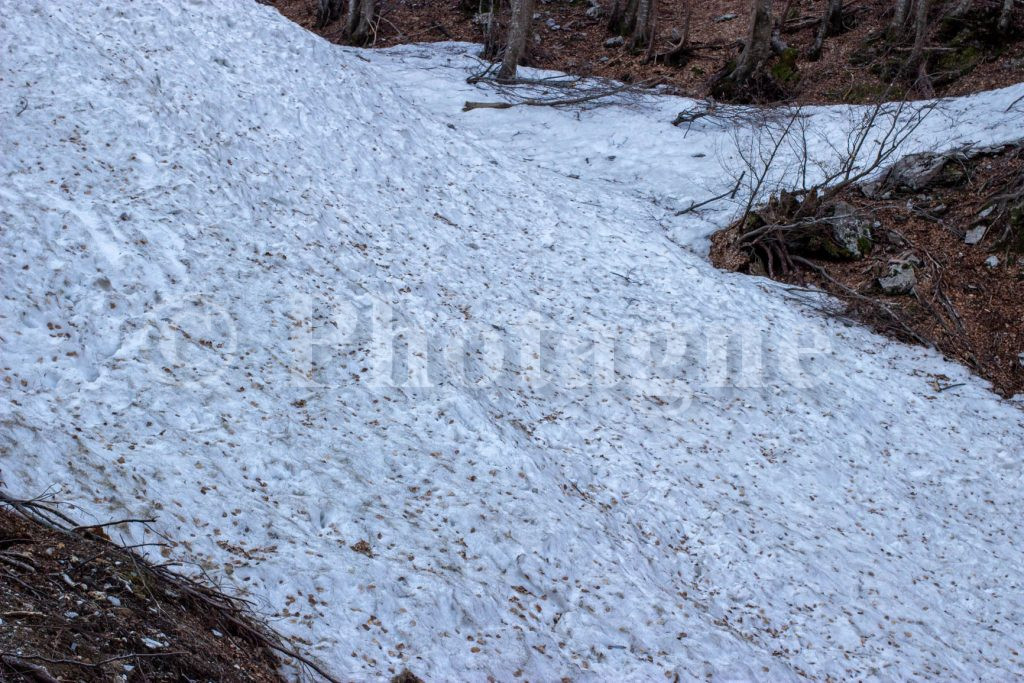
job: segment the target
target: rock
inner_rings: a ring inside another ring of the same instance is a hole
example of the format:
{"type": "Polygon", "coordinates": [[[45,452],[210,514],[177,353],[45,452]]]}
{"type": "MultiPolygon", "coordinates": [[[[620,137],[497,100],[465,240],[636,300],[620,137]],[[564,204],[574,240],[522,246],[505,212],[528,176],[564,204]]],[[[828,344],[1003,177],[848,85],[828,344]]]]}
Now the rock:
{"type": "Polygon", "coordinates": [[[967,245],[975,245],[979,243],[983,240],[988,228],[986,225],[979,225],[967,231],[964,240],[967,245]]]}
{"type": "Polygon", "coordinates": [[[932,185],[953,185],[966,179],[966,171],[962,162],[983,152],[964,148],[941,154],[927,152],[912,154],[902,158],[894,164],[876,180],[863,184],[861,188],[865,195],[872,198],[883,197],[892,192],[919,192],[932,185]]]}
{"type": "Polygon", "coordinates": [[[735,13],[729,13],[718,16],[714,20],[715,23],[720,23],[730,21],[736,19],[738,15],[735,13]]]}
{"type": "Polygon", "coordinates": [[[985,264],[988,268],[994,268],[998,267],[1000,262],[998,256],[992,255],[986,259],[985,264]]]}
{"type": "Polygon", "coordinates": [[[833,258],[848,260],[863,258],[871,250],[873,242],[871,227],[873,221],[857,215],[856,208],[846,202],[838,201],[825,211],[828,217],[822,220],[827,232],[825,240],[817,240],[817,244],[811,244],[813,249],[833,258]]]}
{"type": "Polygon", "coordinates": [[[554,19],[548,18],[545,23],[548,28],[553,31],[558,31],[561,27],[554,19]]]}
{"type": "Polygon", "coordinates": [[[621,36],[616,36],[606,40],[604,43],[604,47],[611,48],[616,47],[624,45],[624,38],[621,36]]]}
{"type": "Polygon", "coordinates": [[[492,12],[480,12],[473,16],[472,22],[474,25],[483,26],[490,26],[493,16],[492,12]]]}
{"type": "Polygon", "coordinates": [[[911,254],[891,261],[888,265],[888,275],[878,278],[877,283],[884,293],[891,295],[899,295],[911,293],[916,285],[916,267],[921,265],[921,261],[911,254]]]}
{"type": "Polygon", "coordinates": [[[602,6],[598,0],[588,0],[588,8],[585,13],[588,18],[595,19],[600,18],[604,13],[602,6]]]}

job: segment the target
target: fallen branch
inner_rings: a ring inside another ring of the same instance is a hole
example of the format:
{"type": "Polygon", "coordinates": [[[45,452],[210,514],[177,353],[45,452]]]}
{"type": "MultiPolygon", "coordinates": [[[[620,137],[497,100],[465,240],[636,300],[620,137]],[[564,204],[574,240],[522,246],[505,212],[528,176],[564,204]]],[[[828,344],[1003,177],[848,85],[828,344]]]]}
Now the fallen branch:
{"type": "Polygon", "coordinates": [[[464,112],[482,108],[493,109],[507,109],[519,106],[544,106],[553,107],[578,105],[617,95],[629,90],[636,90],[639,86],[624,84],[617,87],[606,89],[601,89],[597,92],[588,93],[577,97],[563,98],[526,98],[513,102],[482,102],[466,101],[462,110],[464,112]]]}
{"type": "Polygon", "coordinates": [[[0,662],[12,668],[24,670],[25,673],[41,683],[61,683],[61,681],[53,676],[43,667],[26,661],[22,658],[15,655],[4,654],[0,656],[0,662]]]}
{"type": "Polygon", "coordinates": [[[96,524],[80,525],[69,530],[74,532],[83,531],[91,531],[122,524],[134,523],[147,524],[155,523],[156,520],[152,518],[141,518],[139,519],[129,518],[96,524]]]}
{"type": "Polygon", "coordinates": [[[861,294],[831,276],[826,269],[805,258],[794,255],[789,255],[792,261],[816,272],[840,291],[837,296],[844,297],[858,301],[881,310],[909,337],[926,347],[933,347],[933,344],[918,334],[909,326],[889,307],[881,302],[861,294]]]}
{"type": "Polygon", "coordinates": [[[679,211],[674,215],[680,216],[694,211],[706,205],[724,198],[729,197],[730,199],[734,198],[737,193],[746,174],[745,170],[738,178],[736,183],[732,189],[714,197],[708,199],[699,203],[693,203],[685,209],[679,211]]]}

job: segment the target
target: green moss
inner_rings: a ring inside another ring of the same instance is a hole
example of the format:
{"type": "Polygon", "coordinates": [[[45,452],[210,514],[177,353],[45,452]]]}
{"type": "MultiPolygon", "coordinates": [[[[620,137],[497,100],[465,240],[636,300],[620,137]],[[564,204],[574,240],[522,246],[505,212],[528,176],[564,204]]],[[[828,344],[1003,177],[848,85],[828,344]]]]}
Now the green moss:
{"type": "Polygon", "coordinates": [[[936,62],[937,71],[947,74],[955,78],[962,76],[970,72],[981,61],[983,56],[980,50],[972,45],[965,45],[955,50],[941,53],[936,62]]]}
{"type": "Polygon", "coordinates": [[[771,69],[771,73],[775,80],[782,84],[788,84],[794,82],[799,79],[797,60],[799,53],[796,48],[788,48],[780,54],[778,59],[771,69]]]}
{"type": "Polygon", "coordinates": [[[858,238],[858,249],[862,255],[866,255],[870,253],[873,247],[873,243],[871,239],[865,236],[858,238]]]}

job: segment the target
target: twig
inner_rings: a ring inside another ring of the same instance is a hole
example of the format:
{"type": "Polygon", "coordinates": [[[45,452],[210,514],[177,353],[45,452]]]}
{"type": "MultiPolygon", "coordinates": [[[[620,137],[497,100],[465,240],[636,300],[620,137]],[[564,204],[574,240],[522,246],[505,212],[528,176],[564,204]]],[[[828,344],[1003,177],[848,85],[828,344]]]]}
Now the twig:
{"type": "Polygon", "coordinates": [[[155,523],[156,520],[152,518],[137,519],[133,518],[129,518],[96,524],[81,525],[70,528],[70,531],[75,532],[96,530],[111,526],[130,523],[135,523],[148,524],[155,523]]]}
{"type": "Polygon", "coordinates": [[[674,215],[680,216],[694,211],[708,204],[727,197],[734,198],[739,189],[742,182],[746,174],[745,170],[739,177],[736,183],[732,189],[714,197],[708,199],[699,203],[693,203],[685,209],[679,211],[674,215]]]}
{"type": "Polygon", "coordinates": [[[903,331],[908,336],[924,346],[929,347],[934,346],[914,331],[895,313],[887,306],[881,302],[865,296],[856,291],[832,277],[826,269],[801,256],[791,255],[792,261],[815,271],[834,286],[838,288],[843,296],[865,303],[883,310],[903,331]]]}
{"type": "Polygon", "coordinates": [[[33,678],[41,683],[61,683],[58,679],[52,676],[44,667],[25,661],[17,655],[3,654],[0,657],[0,661],[12,668],[26,670],[33,678]]]}

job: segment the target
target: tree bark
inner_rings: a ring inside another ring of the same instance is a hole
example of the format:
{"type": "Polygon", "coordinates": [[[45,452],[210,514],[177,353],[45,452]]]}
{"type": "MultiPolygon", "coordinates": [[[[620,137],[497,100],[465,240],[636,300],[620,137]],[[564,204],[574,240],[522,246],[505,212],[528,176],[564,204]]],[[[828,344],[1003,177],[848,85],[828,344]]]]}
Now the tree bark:
{"type": "Polygon", "coordinates": [[[928,22],[931,5],[931,0],[917,0],[917,4],[914,22],[914,41],[910,56],[907,63],[907,71],[912,72],[918,69],[922,63],[923,58],[928,36],[929,23],[928,22]]]}
{"type": "Polygon", "coordinates": [[[631,49],[653,44],[653,18],[655,10],[655,0],[637,0],[635,15],[633,21],[631,40],[631,49]]]}
{"type": "Polygon", "coordinates": [[[518,64],[524,53],[532,21],[533,9],[533,0],[512,0],[512,14],[506,47],[497,77],[498,81],[506,82],[514,80],[516,76],[518,64]]]}
{"type": "Polygon", "coordinates": [[[349,41],[356,44],[365,44],[371,36],[375,10],[375,0],[349,0],[349,5],[345,33],[349,41]]]}
{"type": "Polygon", "coordinates": [[[318,0],[316,12],[316,17],[315,28],[321,28],[336,20],[341,16],[342,0],[318,0]]]}
{"type": "Polygon", "coordinates": [[[894,15],[890,23],[888,30],[890,37],[894,37],[902,35],[911,10],[912,0],[897,0],[897,2],[894,15]]]}
{"type": "Polygon", "coordinates": [[[965,16],[971,8],[973,4],[973,0],[960,0],[950,13],[951,17],[957,18],[965,16]]]}
{"type": "Polygon", "coordinates": [[[1003,33],[1008,33],[1010,29],[1011,18],[1014,2],[1014,0],[1004,0],[998,21],[998,30],[1003,33]]]}
{"type": "Polygon", "coordinates": [[[747,81],[765,62],[772,53],[772,39],[773,27],[771,17],[772,0],[753,0],[750,31],[746,43],[731,77],[735,81],[740,82],[747,81]]]}
{"type": "Polygon", "coordinates": [[[814,43],[808,54],[811,59],[817,59],[820,57],[824,42],[827,37],[835,35],[842,32],[843,28],[843,18],[842,14],[843,0],[828,0],[825,13],[819,26],[814,43]]]}

